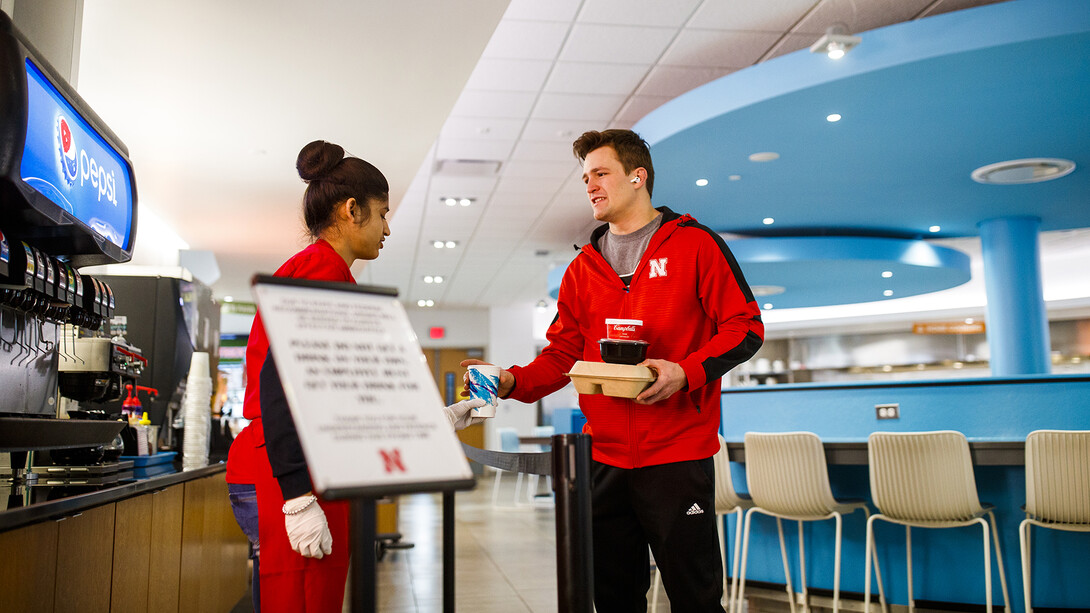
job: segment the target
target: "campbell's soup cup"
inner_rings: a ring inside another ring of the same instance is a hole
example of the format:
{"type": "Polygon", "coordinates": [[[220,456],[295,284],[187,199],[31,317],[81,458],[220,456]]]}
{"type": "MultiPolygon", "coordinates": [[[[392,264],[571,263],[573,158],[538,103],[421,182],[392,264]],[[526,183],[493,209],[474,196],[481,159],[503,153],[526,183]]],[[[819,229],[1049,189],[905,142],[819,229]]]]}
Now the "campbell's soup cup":
{"type": "Polygon", "coordinates": [[[641,340],[642,330],[642,320],[628,319],[606,319],[606,338],[610,340],[625,340],[630,341],[637,340],[641,340]]]}

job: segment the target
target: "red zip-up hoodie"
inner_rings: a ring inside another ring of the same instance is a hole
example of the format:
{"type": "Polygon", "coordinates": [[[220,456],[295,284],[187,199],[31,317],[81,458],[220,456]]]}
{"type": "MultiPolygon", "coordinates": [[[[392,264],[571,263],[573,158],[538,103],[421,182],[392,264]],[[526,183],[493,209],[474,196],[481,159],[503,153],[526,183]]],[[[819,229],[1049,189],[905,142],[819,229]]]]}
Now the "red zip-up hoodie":
{"type": "Polygon", "coordinates": [[[642,319],[642,339],[649,342],[647,358],[677,362],[687,375],[687,386],[666,400],[643,406],[629,399],[595,395],[580,395],[580,406],[588,421],[584,431],[593,436],[592,456],[597,461],[620,468],[633,468],[712,457],[719,447],[717,435],[720,425],[720,378],[733,367],[749,359],[763,344],[764,328],[756,302],[732,253],[720,236],[690,217],[660,206],[664,218],[636,268],[628,288],[601,255],[597,245],[609,225],[599,226],[565,272],[559,291],[557,317],[547,330],[548,345],[530,365],[510,367],[516,385],[508,397],[530,403],[563,387],[569,381],[565,375],[578,360],[601,362],[598,341],[606,336],[606,318],[642,319]]]}

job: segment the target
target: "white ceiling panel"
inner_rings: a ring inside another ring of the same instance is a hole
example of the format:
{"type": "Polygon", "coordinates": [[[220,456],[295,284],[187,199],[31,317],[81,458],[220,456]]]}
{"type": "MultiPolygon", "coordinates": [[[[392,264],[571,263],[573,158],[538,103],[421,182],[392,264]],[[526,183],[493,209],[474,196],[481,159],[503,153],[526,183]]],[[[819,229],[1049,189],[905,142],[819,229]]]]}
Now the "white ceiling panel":
{"type": "Polygon", "coordinates": [[[748,66],[756,62],[780,37],[780,33],[685,29],[677,38],[662,58],[661,64],[683,66],[736,68],[748,66]]]}
{"type": "Polygon", "coordinates": [[[509,177],[505,175],[498,183],[497,189],[507,192],[536,192],[552,194],[559,190],[563,185],[567,177],[540,177],[536,176],[520,177],[509,177]]]}
{"type": "Polygon", "coordinates": [[[675,97],[714,80],[731,73],[735,69],[718,67],[714,68],[706,68],[659,65],[653,68],[636,93],[640,95],[675,97]]]}
{"type": "Polygon", "coordinates": [[[531,59],[554,60],[568,34],[569,24],[564,22],[523,21],[519,20],[503,20],[497,27],[483,53],[484,58],[531,59]]]}
{"type": "Polygon", "coordinates": [[[440,140],[447,138],[460,139],[517,139],[522,132],[525,120],[521,118],[510,118],[450,117],[445,123],[440,133],[440,140]]]}
{"type": "Polygon", "coordinates": [[[686,26],[693,28],[777,32],[787,31],[808,11],[822,0],[777,0],[773,2],[755,2],[751,0],[714,0],[703,3],[686,26]]]}
{"type": "Polygon", "coordinates": [[[811,34],[796,34],[792,33],[785,36],[772,48],[769,51],[766,60],[781,56],[789,53],[809,48],[818,38],[811,34]]]}
{"type": "Polygon", "coordinates": [[[870,0],[863,2],[856,0],[824,0],[793,29],[794,33],[824,34],[827,28],[836,23],[846,24],[849,32],[858,33],[895,23],[902,22],[913,18],[924,10],[934,0],[870,0]]]}
{"type": "Polygon", "coordinates": [[[598,130],[602,128],[601,122],[597,121],[574,120],[570,119],[559,120],[551,119],[530,119],[526,124],[522,138],[529,140],[557,140],[570,143],[583,133],[590,130],[598,130]]]}
{"type": "Polygon", "coordinates": [[[671,0],[667,2],[660,0],[587,0],[578,15],[577,22],[584,23],[631,25],[642,26],[648,24],[654,24],[660,26],[681,26],[690,16],[701,0],[671,0]]]}
{"type": "Polygon", "coordinates": [[[670,96],[659,96],[637,95],[629,98],[620,110],[614,120],[634,123],[641,119],[653,110],[672,99],[670,96]]]}
{"type": "Polygon", "coordinates": [[[610,120],[625,101],[625,95],[592,95],[570,94],[542,94],[531,115],[535,118],[548,119],[577,119],[591,121],[597,120],[602,122],[610,120]]]}
{"type": "Polygon", "coordinates": [[[461,160],[505,160],[515,145],[515,139],[440,139],[437,144],[437,154],[440,159],[461,160]]]}
{"type": "Polygon", "coordinates": [[[475,90],[498,91],[524,91],[535,92],[540,90],[552,67],[552,62],[548,60],[527,60],[496,58],[483,58],[478,64],[471,75],[466,85],[466,89],[475,90]]]}
{"type": "MultiPolygon", "coordinates": [[[[426,202],[429,207],[441,205],[440,198],[448,196],[455,197],[462,196],[481,199],[492,191],[499,177],[463,177],[436,175],[429,182],[426,202]]],[[[462,207],[453,207],[457,210],[462,207]]]]}
{"type": "Polygon", "coordinates": [[[571,142],[558,140],[550,141],[538,141],[522,140],[517,144],[511,157],[511,161],[545,161],[558,162],[573,159],[571,142]]]}
{"type": "Polygon", "coordinates": [[[577,24],[573,28],[560,56],[561,61],[582,61],[654,64],[678,31],[674,28],[598,25],[594,24],[577,24]]]}
{"type": "Polygon", "coordinates": [[[451,116],[462,117],[503,118],[524,118],[529,114],[537,94],[521,92],[488,92],[467,90],[462,93],[451,111],[451,116]]]}
{"type": "Polygon", "coordinates": [[[573,20],[583,0],[512,0],[504,15],[504,20],[521,20],[558,21],[569,22],[573,20]]]}
{"type": "Polygon", "coordinates": [[[547,206],[554,194],[550,193],[532,192],[520,191],[497,190],[493,194],[489,205],[490,209],[497,206],[517,208],[535,208],[539,209],[547,206]]]}
{"type": "Polygon", "coordinates": [[[917,16],[920,18],[937,15],[948,12],[976,7],[994,3],[996,0],[942,0],[929,6],[917,16]]]}
{"type": "Polygon", "coordinates": [[[564,179],[570,177],[579,167],[573,154],[570,161],[511,161],[505,166],[504,177],[542,177],[564,179]]]}
{"type": "Polygon", "coordinates": [[[647,73],[649,66],[645,64],[590,63],[578,62],[558,62],[548,79],[544,91],[552,93],[572,93],[581,94],[591,92],[601,94],[620,94],[627,95],[633,92],[647,73]]]}

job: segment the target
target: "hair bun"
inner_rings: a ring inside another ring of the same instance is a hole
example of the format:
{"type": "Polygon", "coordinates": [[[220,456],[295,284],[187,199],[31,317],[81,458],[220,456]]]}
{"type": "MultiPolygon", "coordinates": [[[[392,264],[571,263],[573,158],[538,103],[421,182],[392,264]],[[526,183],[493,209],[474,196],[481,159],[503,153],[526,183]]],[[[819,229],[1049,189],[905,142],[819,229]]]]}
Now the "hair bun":
{"type": "Polygon", "coordinates": [[[344,158],[344,150],[341,146],[321,140],[316,140],[303,147],[298,156],[296,166],[299,175],[303,180],[308,182],[321,179],[335,168],[344,158]]]}

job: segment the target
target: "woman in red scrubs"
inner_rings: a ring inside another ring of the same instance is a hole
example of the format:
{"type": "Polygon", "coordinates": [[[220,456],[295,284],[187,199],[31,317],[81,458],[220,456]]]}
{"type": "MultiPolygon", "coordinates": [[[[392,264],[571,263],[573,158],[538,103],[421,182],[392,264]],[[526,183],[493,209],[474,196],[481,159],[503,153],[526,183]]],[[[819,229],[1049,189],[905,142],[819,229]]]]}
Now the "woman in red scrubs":
{"type": "MultiPolygon", "coordinates": [[[[227,464],[227,479],[237,520],[255,546],[254,610],[294,612],[341,611],[349,560],[349,520],[347,503],[323,501],[312,494],[309,473],[272,360],[268,358],[268,341],[259,315],[254,321],[246,351],[247,382],[244,400],[244,417],[252,421],[233,442],[227,464]]],[[[304,220],[313,243],[284,263],[274,274],[285,277],[355,283],[349,266],[358,259],[372,260],[378,257],[383,241],[391,233],[386,218],[389,209],[387,180],[379,170],[361,158],[345,157],[343,147],[317,140],[303,147],[296,162],[299,175],[308,185],[304,197],[304,220]]],[[[464,427],[480,419],[468,417],[468,410],[483,403],[466,401],[444,409],[453,427],[464,427]]]]}

